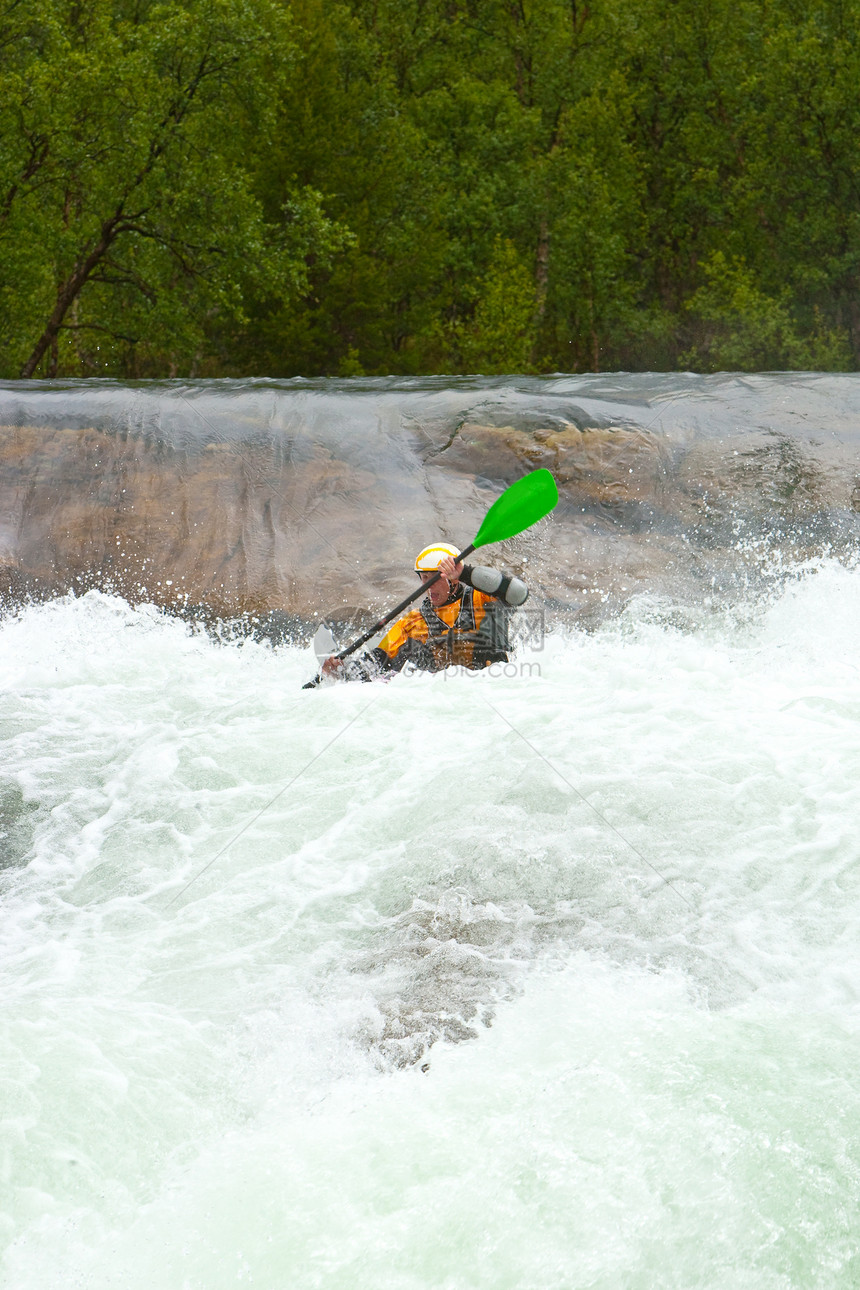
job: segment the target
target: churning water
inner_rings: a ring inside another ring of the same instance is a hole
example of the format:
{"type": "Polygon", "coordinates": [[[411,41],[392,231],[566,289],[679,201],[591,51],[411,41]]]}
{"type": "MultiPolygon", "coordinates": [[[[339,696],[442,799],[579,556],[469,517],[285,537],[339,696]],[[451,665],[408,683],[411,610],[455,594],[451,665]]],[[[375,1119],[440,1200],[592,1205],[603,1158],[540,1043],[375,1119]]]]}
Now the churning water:
{"type": "Polygon", "coordinates": [[[645,596],[590,633],[556,634],[501,676],[446,674],[302,691],[316,664],[309,648],[215,639],[153,609],[96,592],[21,609],[0,624],[0,893],[0,1232],[3,1286],[14,1290],[224,1290],[246,1285],[272,1290],[491,1290],[848,1287],[860,1283],[860,656],[860,568],[825,559],[798,568],[764,599],[689,614],[645,596]]]}

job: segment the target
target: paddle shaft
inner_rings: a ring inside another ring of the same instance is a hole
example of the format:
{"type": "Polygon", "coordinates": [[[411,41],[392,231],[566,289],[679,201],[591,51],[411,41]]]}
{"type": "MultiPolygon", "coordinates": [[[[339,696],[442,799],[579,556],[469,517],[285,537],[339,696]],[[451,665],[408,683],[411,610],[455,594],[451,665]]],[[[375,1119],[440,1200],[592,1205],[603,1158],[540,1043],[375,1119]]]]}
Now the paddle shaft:
{"type": "MultiPolygon", "coordinates": [[[[392,621],[407,607],[426,592],[434,583],[444,576],[438,571],[387,614],[377,622],[365,633],[334,656],[343,659],[352,654],[392,621]]],[[[459,553],[454,564],[462,563],[465,557],[476,549],[474,544],[470,544],[459,553]]],[[[306,683],[302,688],[314,688],[321,682],[322,676],[319,672],[314,679],[306,683]]]]}

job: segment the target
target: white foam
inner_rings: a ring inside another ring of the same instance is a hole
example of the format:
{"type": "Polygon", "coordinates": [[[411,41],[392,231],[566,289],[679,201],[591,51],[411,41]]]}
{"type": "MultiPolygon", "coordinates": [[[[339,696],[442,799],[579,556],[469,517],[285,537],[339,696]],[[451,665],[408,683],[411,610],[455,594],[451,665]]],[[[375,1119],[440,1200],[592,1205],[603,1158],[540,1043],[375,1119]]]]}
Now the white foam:
{"type": "Polygon", "coordinates": [[[30,609],[0,625],[0,779],[27,843],[2,873],[0,1065],[0,1235],[5,1283],[21,1290],[46,1286],[312,1286],[790,1285],[814,1283],[826,1252],[832,1285],[853,1268],[849,1235],[832,1232],[832,1213],[851,1204],[860,1157],[852,1079],[860,997],[858,854],[860,673],[852,655],[860,619],[860,573],[825,561],[741,620],[707,612],[686,632],[645,601],[594,635],[556,636],[523,660],[540,667],[495,677],[452,673],[301,691],[316,665],[310,649],[219,643],[155,612],[96,594],[30,609]]]}

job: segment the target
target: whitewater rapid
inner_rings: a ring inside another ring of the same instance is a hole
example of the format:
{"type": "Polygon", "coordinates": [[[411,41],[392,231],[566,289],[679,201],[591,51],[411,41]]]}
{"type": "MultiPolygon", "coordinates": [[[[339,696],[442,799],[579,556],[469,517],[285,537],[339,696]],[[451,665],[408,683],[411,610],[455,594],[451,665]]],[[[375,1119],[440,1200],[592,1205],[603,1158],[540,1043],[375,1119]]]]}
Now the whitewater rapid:
{"type": "Polygon", "coordinates": [[[792,570],[762,599],[690,609],[645,596],[593,632],[552,633],[500,676],[448,673],[302,691],[316,664],[310,648],[225,638],[99,592],[19,609],[0,623],[0,1284],[9,1290],[219,1290],[248,1284],[268,1290],[490,1290],[851,1287],[860,1275],[860,1084],[856,1073],[860,1014],[860,568],[824,559],[792,570]]]}

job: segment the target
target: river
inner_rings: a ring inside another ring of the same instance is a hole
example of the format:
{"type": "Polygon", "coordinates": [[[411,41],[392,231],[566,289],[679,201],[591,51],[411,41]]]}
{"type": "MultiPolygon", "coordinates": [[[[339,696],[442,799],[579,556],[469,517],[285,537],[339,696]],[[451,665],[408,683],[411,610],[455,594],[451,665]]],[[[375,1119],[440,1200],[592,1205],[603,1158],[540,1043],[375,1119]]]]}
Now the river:
{"type": "MultiPolygon", "coordinates": [[[[826,533],[778,522],[721,531],[716,582],[701,527],[657,526],[690,562],[670,580],[577,584],[605,610],[566,614],[552,568],[565,513],[519,550],[554,611],[534,618],[510,665],[479,676],[460,672],[396,677],[390,684],[301,686],[316,671],[308,619],[278,638],[98,585],[8,602],[0,626],[0,1282],[5,1290],[226,1290],[245,1285],[271,1290],[778,1290],[856,1286],[860,1272],[860,1086],[856,1070],[860,1017],[860,575],[851,507],[834,501],[826,533]]],[[[849,463],[860,377],[844,381],[829,424],[827,385],[803,445],[841,440],[849,463]]],[[[762,462],[760,494],[774,517],[772,458],[749,456],[745,478],[762,462]]],[[[737,391],[724,395],[738,436],[749,409],[737,391]]],[[[357,512],[348,539],[363,552],[374,534],[357,512]]],[[[773,404],[784,378],[757,378],[773,404]]],[[[595,543],[610,520],[591,515],[595,543]]]]}

